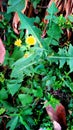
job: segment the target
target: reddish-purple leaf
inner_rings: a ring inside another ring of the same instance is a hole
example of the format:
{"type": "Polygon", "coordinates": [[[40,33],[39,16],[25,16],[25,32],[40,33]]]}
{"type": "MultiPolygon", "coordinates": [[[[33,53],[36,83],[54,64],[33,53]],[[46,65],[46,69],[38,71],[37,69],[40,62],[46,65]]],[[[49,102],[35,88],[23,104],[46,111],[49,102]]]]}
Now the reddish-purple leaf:
{"type": "Polygon", "coordinates": [[[4,61],[5,51],[6,53],[5,48],[1,39],[0,37],[0,63],[1,65],[4,61]]]}

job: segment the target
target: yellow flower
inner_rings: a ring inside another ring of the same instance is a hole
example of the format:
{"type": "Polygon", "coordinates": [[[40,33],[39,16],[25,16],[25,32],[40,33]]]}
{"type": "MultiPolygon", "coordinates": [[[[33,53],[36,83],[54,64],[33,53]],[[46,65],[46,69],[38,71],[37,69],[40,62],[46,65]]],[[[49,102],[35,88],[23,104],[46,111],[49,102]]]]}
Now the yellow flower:
{"type": "Polygon", "coordinates": [[[14,44],[15,45],[19,47],[21,46],[22,41],[19,39],[17,39],[14,44]]]}
{"type": "Polygon", "coordinates": [[[34,36],[28,36],[26,39],[26,43],[31,46],[31,45],[35,45],[36,44],[36,40],[34,36]]]}
{"type": "Polygon", "coordinates": [[[26,58],[30,55],[27,53],[26,53],[24,54],[24,58],[26,58]]]}

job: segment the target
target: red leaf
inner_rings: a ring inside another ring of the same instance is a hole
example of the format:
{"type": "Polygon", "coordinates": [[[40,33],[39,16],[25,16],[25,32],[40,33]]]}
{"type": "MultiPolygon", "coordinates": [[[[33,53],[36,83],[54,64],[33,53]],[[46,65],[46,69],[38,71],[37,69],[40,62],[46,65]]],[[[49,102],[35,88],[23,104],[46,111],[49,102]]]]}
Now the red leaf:
{"type": "Polygon", "coordinates": [[[53,121],[54,129],[55,130],[61,130],[61,126],[60,125],[57,121],[53,121]]]}
{"type": "Polygon", "coordinates": [[[5,48],[1,39],[0,37],[0,63],[2,64],[4,61],[5,51],[6,53],[5,48]]]}

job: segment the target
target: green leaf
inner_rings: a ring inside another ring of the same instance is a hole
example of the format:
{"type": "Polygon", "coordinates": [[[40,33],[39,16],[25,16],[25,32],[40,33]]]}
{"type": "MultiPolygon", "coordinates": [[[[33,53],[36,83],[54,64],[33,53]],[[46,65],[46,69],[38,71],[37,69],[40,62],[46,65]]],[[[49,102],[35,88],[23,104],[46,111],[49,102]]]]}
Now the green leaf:
{"type": "Polygon", "coordinates": [[[23,57],[24,53],[24,51],[17,47],[15,47],[13,52],[11,56],[12,59],[13,57],[14,61],[15,61],[22,57],[23,57]]]}
{"type": "MultiPolygon", "coordinates": [[[[13,69],[11,75],[11,77],[18,77],[18,75],[22,74],[20,73],[25,73],[26,69],[36,63],[36,59],[35,61],[36,56],[37,55],[33,54],[31,55],[27,58],[24,58],[24,57],[16,61],[13,65],[14,68],[13,69]]],[[[28,74],[28,73],[27,72],[27,74],[28,74]]]]}
{"type": "Polygon", "coordinates": [[[73,83],[70,83],[67,79],[66,81],[64,80],[65,85],[71,90],[72,93],[73,91],[73,83]]]}
{"type": "Polygon", "coordinates": [[[20,120],[21,124],[23,124],[25,126],[26,130],[30,130],[30,128],[27,123],[23,120],[22,116],[20,116],[20,120]]]}
{"type": "Polygon", "coordinates": [[[18,97],[23,106],[28,105],[31,103],[32,103],[33,99],[33,97],[27,94],[19,94],[18,97]]]}
{"type": "Polygon", "coordinates": [[[18,91],[21,85],[18,81],[19,80],[9,80],[7,84],[7,87],[12,96],[18,91]]]}
{"type": "Polygon", "coordinates": [[[42,0],[36,0],[38,1],[34,0],[31,0],[31,1],[35,9],[38,3],[39,5],[39,2],[42,0]]]}
{"type": "Polygon", "coordinates": [[[33,90],[34,97],[35,96],[40,98],[43,97],[43,91],[41,87],[37,87],[37,89],[35,90],[33,90]]]}
{"type": "Polygon", "coordinates": [[[69,56],[73,56],[73,46],[70,44],[68,51],[69,56]]]}
{"type": "Polygon", "coordinates": [[[28,107],[27,107],[25,108],[24,108],[22,112],[23,116],[32,115],[32,108],[28,107]]]}
{"type": "Polygon", "coordinates": [[[49,28],[47,32],[47,33],[49,37],[48,39],[49,39],[48,43],[54,45],[58,45],[60,43],[58,43],[61,36],[62,31],[61,30],[59,26],[57,24],[53,23],[52,24],[49,28]],[[54,32],[54,30],[55,30],[55,31],[54,32]]]}
{"type": "Polygon", "coordinates": [[[73,56],[71,59],[67,60],[67,64],[69,65],[70,69],[70,73],[73,72],[73,56]]]}
{"type": "Polygon", "coordinates": [[[1,100],[9,98],[8,97],[8,96],[7,92],[3,87],[0,91],[0,98],[1,100]]]}
{"type": "Polygon", "coordinates": [[[53,23],[52,24],[48,31],[47,32],[48,36],[52,38],[51,39],[59,40],[60,36],[61,38],[61,33],[62,33],[60,28],[57,24],[53,23]]]}
{"type": "Polygon", "coordinates": [[[46,86],[48,86],[50,90],[50,85],[51,86],[55,83],[56,79],[56,76],[52,76],[50,79],[50,76],[46,82],[46,86]]]}
{"type": "Polygon", "coordinates": [[[73,46],[70,44],[68,51],[68,55],[71,57],[68,61],[67,59],[67,64],[68,64],[70,68],[70,72],[72,72],[73,70],[73,46]]]}
{"type": "Polygon", "coordinates": [[[45,108],[46,106],[50,105],[55,109],[57,107],[55,106],[59,104],[59,100],[58,100],[52,96],[52,95],[48,93],[47,99],[48,99],[46,103],[44,105],[45,108]]]}
{"type": "Polygon", "coordinates": [[[68,17],[71,22],[73,22],[73,15],[69,15],[68,17]]]}
{"type": "Polygon", "coordinates": [[[32,18],[29,18],[23,14],[19,12],[18,11],[18,16],[19,14],[21,24],[20,29],[27,29],[29,34],[31,34],[35,37],[37,42],[38,42],[39,45],[41,45],[40,36],[41,38],[41,30],[35,26],[34,25],[34,20],[36,19],[32,18]]]}
{"type": "Polygon", "coordinates": [[[9,3],[9,7],[7,9],[7,13],[15,12],[20,11],[25,7],[25,0],[9,0],[8,5],[9,3]]]}
{"type": "Polygon", "coordinates": [[[53,1],[51,5],[47,10],[49,13],[50,14],[52,15],[58,12],[58,10],[55,3],[53,1]]]}
{"type": "Polygon", "coordinates": [[[18,122],[18,116],[16,116],[12,118],[7,124],[6,128],[10,127],[10,129],[8,130],[15,130],[16,126],[18,122]]]}
{"type": "Polygon", "coordinates": [[[5,109],[6,109],[6,113],[9,114],[13,112],[16,112],[17,110],[18,109],[13,106],[12,108],[11,104],[10,104],[6,101],[2,101],[2,103],[5,109]]]}
{"type": "Polygon", "coordinates": [[[3,83],[5,79],[4,78],[4,74],[0,72],[0,82],[2,82],[3,83]]]}
{"type": "Polygon", "coordinates": [[[57,63],[58,60],[60,63],[59,67],[61,67],[59,68],[63,67],[63,66],[67,61],[67,65],[69,65],[70,71],[71,72],[73,72],[73,46],[71,44],[68,49],[68,50],[67,52],[67,48],[59,49],[58,55],[57,56],[53,55],[55,56],[49,56],[48,55],[47,60],[50,61],[57,63]]]}
{"type": "Polygon", "coordinates": [[[4,113],[5,112],[5,108],[0,108],[0,115],[4,113]]]}
{"type": "MultiPolygon", "coordinates": [[[[65,57],[68,53],[66,49],[64,48],[61,49],[59,48],[58,54],[65,57]]],[[[62,68],[64,65],[66,61],[66,59],[64,58],[59,60],[60,63],[59,68],[62,68]]]]}
{"type": "Polygon", "coordinates": [[[59,68],[62,68],[64,65],[66,61],[65,59],[62,59],[58,62],[60,62],[59,68]]]}

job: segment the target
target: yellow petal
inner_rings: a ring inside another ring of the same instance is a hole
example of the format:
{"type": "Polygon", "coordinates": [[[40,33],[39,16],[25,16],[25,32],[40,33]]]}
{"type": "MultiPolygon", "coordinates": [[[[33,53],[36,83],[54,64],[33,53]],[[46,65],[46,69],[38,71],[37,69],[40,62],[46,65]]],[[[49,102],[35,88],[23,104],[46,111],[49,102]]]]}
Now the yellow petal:
{"type": "Polygon", "coordinates": [[[35,45],[36,44],[36,40],[34,36],[28,36],[26,39],[26,43],[31,46],[31,45],[35,45]]]}

